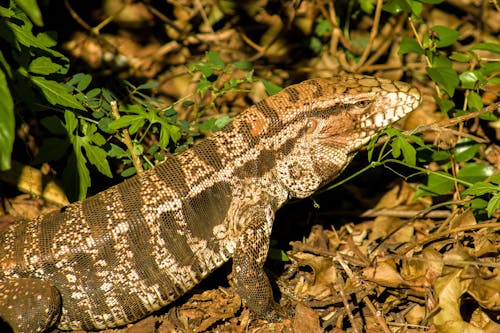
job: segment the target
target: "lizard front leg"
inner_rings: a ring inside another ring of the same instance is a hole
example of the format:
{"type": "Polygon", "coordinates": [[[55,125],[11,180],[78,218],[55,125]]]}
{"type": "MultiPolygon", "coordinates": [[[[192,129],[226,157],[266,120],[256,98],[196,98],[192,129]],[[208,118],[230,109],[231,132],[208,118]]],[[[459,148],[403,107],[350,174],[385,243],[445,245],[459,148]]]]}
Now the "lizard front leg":
{"type": "Polygon", "coordinates": [[[274,218],[274,212],[271,206],[259,205],[254,205],[243,210],[243,225],[245,226],[238,236],[236,249],[233,258],[233,279],[236,290],[248,308],[260,317],[266,320],[273,321],[279,321],[289,316],[290,311],[284,311],[274,300],[270,283],[263,267],[266,260],[270,241],[270,235],[274,218]]]}
{"type": "Polygon", "coordinates": [[[42,332],[54,325],[59,317],[61,309],[61,297],[59,292],[56,287],[52,284],[43,280],[27,278],[15,278],[1,281],[0,282],[0,322],[3,321],[9,325],[13,332],[18,333],[25,333],[42,332]]]}

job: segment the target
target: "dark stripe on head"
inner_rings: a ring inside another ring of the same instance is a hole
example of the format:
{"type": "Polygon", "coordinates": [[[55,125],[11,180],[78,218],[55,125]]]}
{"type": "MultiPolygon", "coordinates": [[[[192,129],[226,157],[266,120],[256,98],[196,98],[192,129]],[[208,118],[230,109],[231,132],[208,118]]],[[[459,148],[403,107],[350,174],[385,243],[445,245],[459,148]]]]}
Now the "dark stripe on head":
{"type": "Polygon", "coordinates": [[[297,103],[295,102],[299,101],[299,94],[295,88],[294,87],[290,87],[283,90],[283,91],[289,95],[289,101],[293,103],[297,103]]]}
{"type": "Polygon", "coordinates": [[[326,118],[330,116],[334,115],[340,112],[341,111],[350,109],[353,106],[349,104],[343,104],[337,103],[330,106],[322,108],[315,108],[310,111],[308,115],[310,117],[326,118]]]}
{"type": "Polygon", "coordinates": [[[315,98],[317,98],[323,95],[323,89],[321,85],[315,80],[310,80],[312,81],[308,81],[309,83],[313,85],[316,89],[314,92],[312,97],[315,98]]]}
{"type": "Polygon", "coordinates": [[[277,112],[271,107],[269,105],[266,101],[267,100],[263,100],[255,104],[255,105],[258,110],[267,118],[270,120],[270,127],[273,128],[281,128],[282,123],[277,112]]]}

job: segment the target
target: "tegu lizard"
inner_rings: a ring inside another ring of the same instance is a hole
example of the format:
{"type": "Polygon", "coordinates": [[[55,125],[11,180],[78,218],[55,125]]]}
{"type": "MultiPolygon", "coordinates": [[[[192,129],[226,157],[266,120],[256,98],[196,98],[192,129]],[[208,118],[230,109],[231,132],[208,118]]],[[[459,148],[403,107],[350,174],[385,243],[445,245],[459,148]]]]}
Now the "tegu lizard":
{"type": "Polygon", "coordinates": [[[185,293],[222,264],[232,258],[234,286],[247,307],[265,319],[276,320],[283,313],[273,299],[270,283],[263,269],[275,213],[288,199],[307,197],[339,175],[360,148],[378,132],[415,109],[420,103],[420,92],[406,83],[359,75],[345,75],[322,79],[311,79],[289,87],[247,109],[219,132],[157,166],[87,199],[33,219],[17,221],[0,233],[0,317],[17,332],[41,332],[55,325],[62,330],[95,330],[115,327],[136,321],[163,307],[185,293]]]}

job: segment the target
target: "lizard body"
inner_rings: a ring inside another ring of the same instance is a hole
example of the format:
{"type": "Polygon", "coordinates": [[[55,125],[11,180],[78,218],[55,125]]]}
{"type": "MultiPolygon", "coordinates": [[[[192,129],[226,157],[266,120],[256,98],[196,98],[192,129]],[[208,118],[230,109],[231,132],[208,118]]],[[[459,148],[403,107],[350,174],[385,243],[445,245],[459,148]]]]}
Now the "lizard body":
{"type": "Polygon", "coordinates": [[[369,141],[376,133],[416,108],[421,100],[418,90],[404,83],[358,75],[346,75],[325,79],[312,79],[289,87],[249,108],[220,131],[180,154],[169,158],[162,164],[82,201],[34,219],[18,221],[0,233],[0,316],[17,332],[41,332],[54,325],[63,330],[90,330],[110,328],[136,321],[172,302],[229,259],[233,259],[233,273],[236,290],[251,310],[268,319],[276,319],[282,314],[273,299],[269,281],[263,270],[275,212],[291,197],[305,198],[336,177],[348,164],[358,149],[369,141]]]}

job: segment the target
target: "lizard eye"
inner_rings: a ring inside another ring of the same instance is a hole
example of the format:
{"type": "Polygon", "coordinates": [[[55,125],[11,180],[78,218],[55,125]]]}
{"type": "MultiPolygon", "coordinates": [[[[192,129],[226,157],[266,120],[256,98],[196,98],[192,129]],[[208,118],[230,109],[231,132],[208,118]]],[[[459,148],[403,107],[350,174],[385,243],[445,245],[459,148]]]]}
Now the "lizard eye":
{"type": "Polygon", "coordinates": [[[366,108],[371,105],[372,102],[369,100],[363,100],[359,101],[353,104],[358,108],[364,108],[362,109],[366,108]]]}
{"type": "Polygon", "coordinates": [[[361,100],[351,104],[350,112],[353,114],[361,114],[365,113],[367,108],[372,104],[372,101],[370,100],[361,100]]]}

